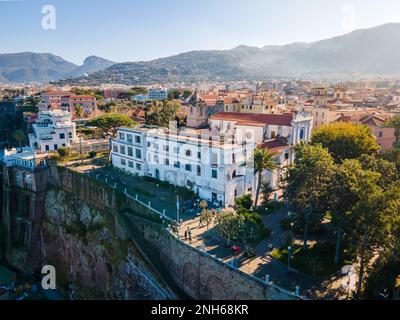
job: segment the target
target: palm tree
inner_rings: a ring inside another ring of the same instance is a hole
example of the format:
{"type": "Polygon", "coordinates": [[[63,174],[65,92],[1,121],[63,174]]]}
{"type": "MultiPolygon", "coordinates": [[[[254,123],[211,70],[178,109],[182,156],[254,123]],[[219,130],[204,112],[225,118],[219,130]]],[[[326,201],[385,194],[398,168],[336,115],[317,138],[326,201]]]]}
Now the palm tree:
{"type": "Polygon", "coordinates": [[[19,142],[20,150],[22,153],[22,142],[25,138],[25,135],[23,131],[21,130],[16,130],[13,135],[13,138],[19,142]]]}
{"type": "Polygon", "coordinates": [[[256,148],[253,152],[251,159],[253,163],[254,167],[254,174],[258,176],[258,180],[254,205],[254,212],[257,208],[258,202],[262,184],[262,174],[265,170],[272,171],[276,170],[277,166],[276,162],[274,159],[276,153],[270,151],[267,149],[256,148]]]}
{"type": "MultiPolygon", "coordinates": [[[[75,114],[77,119],[81,118],[83,115],[83,107],[80,105],[79,105],[75,107],[75,114]]],[[[81,163],[83,163],[83,159],[82,144],[81,126],[81,123],[79,126],[79,137],[80,151],[81,163]]]]}

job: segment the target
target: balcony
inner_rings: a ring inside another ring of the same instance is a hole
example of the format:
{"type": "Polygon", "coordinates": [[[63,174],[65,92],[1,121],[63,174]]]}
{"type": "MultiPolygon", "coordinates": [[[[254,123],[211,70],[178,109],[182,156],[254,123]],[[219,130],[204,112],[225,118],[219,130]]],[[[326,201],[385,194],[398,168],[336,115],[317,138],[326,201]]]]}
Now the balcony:
{"type": "Polygon", "coordinates": [[[53,140],[53,136],[51,135],[42,135],[44,136],[40,136],[40,140],[45,141],[49,141],[53,140]]]}

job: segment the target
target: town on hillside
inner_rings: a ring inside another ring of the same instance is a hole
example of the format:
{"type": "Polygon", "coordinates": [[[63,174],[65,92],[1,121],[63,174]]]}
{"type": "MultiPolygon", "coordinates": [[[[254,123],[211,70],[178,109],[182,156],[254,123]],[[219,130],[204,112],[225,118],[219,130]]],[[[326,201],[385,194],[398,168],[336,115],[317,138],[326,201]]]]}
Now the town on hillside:
{"type": "Polygon", "coordinates": [[[269,0],[145,0],[81,1],[77,0],[21,1],[0,0],[0,315],[9,305],[12,316],[19,313],[55,315],[80,312],[73,308],[81,301],[94,301],[89,314],[121,311],[125,306],[128,317],[164,319],[269,315],[275,306],[280,316],[293,312],[298,318],[304,306],[307,316],[348,315],[341,305],[379,312],[400,301],[400,53],[400,0],[273,1],[269,0]],[[8,301],[30,301],[26,309],[8,301]],[[320,305],[327,305],[320,313],[314,309],[320,305]],[[383,303],[377,309],[370,301],[383,303]]]}
{"type": "MultiPolygon", "coordinates": [[[[399,161],[400,80],[344,82],[325,84],[302,80],[275,80],[262,82],[250,81],[220,83],[174,84],[134,87],[115,85],[87,87],[63,87],[28,85],[0,85],[1,136],[4,188],[15,186],[37,192],[41,187],[42,171],[53,164],[98,180],[152,209],[155,214],[161,216],[172,236],[195,249],[200,250],[245,274],[303,299],[336,299],[381,298],[384,293],[393,300],[399,295],[398,274],[394,273],[383,282],[382,274],[393,262],[390,257],[398,250],[392,242],[379,250],[380,237],[375,238],[363,232],[374,232],[393,223],[393,233],[397,232],[399,161]],[[369,248],[362,246],[366,240],[369,248]]],[[[9,240],[2,243],[2,252],[7,266],[33,264],[29,254],[22,259],[21,253],[32,250],[37,221],[33,215],[16,208],[9,212],[9,240]]],[[[19,290],[9,290],[19,269],[4,271],[3,295],[32,297],[43,295],[40,291],[19,290]]],[[[82,292],[72,292],[66,281],[58,295],[84,297],[82,292]]]]}

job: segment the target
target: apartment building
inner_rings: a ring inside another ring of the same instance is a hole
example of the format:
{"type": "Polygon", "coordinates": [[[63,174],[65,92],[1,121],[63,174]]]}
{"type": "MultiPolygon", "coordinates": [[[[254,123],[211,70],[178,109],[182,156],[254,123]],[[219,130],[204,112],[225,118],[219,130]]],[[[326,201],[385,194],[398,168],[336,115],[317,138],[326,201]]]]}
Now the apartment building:
{"type": "Polygon", "coordinates": [[[166,100],[168,97],[168,93],[169,93],[168,89],[150,89],[148,92],[148,99],[151,100],[166,100]]]}
{"type": "Polygon", "coordinates": [[[76,135],[75,124],[72,120],[71,113],[58,110],[53,111],[43,111],[39,112],[38,117],[32,125],[33,133],[29,135],[30,146],[34,151],[43,152],[54,151],[61,147],[68,147],[75,143],[77,139],[76,135]]]}
{"type": "Polygon", "coordinates": [[[77,106],[82,106],[84,115],[87,116],[96,113],[97,109],[97,101],[95,97],[88,95],[67,95],[61,97],[61,103],[60,107],[62,111],[66,111],[71,113],[74,117],[75,115],[77,106]]]}
{"type": "Polygon", "coordinates": [[[192,132],[175,132],[162,128],[143,128],[139,129],[119,128],[117,137],[112,140],[112,162],[114,166],[135,175],[152,177],[159,180],[169,182],[170,184],[190,189],[200,197],[222,207],[234,206],[234,198],[254,191],[254,170],[242,166],[255,147],[255,143],[238,144],[233,141],[222,141],[205,136],[193,136],[192,132]]]}
{"type": "Polygon", "coordinates": [[[79,105],[83,107],[84,115],[87,116],[97,111],[97,102],[96,98],[89,95],[77,95],[71,92],[63,91],[49,91],[41,93],[41,100],[39,104],[39,111],[45,111],[60,110],[70,112],[74,117],[75,113],[75,107],[79,105]]]}
{"type": "Polygon", "coordinates": [[[315,128],[319,127],[323,125],[326,125],[335,121],[339,118],[340,118],[340,112],[339,112],[328,107],[305,107],[305,110],[311,114],[312,114],[313,120],[313,127],[315,128]]]}
{"type": "Polygon", "coordinates": [[[72,92],[64,91],[45,91],[47,92],[42,92],[40,96],[41,98],[38,107],[40,112],[41,111],[49,111],[59,109],[61,109],[61,103],[62,97],[71,96],[74,94],[72,92]]]}

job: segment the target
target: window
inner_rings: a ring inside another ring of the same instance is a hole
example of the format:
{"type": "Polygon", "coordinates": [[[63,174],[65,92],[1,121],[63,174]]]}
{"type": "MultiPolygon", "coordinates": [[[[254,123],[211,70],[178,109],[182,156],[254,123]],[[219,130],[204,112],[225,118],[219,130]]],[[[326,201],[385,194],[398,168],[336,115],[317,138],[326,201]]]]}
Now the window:
{"type": "Polygon", "coordinates": [[[125,155],[125,146],[121,145],[120,146],[120,153],[125,155]]]}
{"type": "Polygon", "coordinates": [[[214,167],[216,167],[218,163],[218,155],[216,154],[212,154],[211,161],[211,165],[214,167]]]}
{"type": "Polygon", "coordinates": [[[69,132],[69,139],[72,139],[72,132],[69,132]]]}
{"type": "Polygon", "coordinates": [[[213,168],[212,173],[212,178],[217,179],[218,175],[217,174],[217,170],[214,170],[213,168]]]}
{"type": "Polygon", "coordinates": [[[379,132],[379,137],[382,138],[383,136],[383,132],[381,132],[383,131],[379,132]]]}
{"type": "Polygon", "coordinates": [[[133,148],[131,147],[129,147],[127,148],[128,152],[128,156],[133,157],[133,148]]]}
{"type": "Polygon", "coordinates": [[[175,161],[174,163],[174,167],[176,168],[180,168],[180,162],[179,161],[175,161]]]}
{"type": "Polygon", "coordinates": [[[234,153],[232,155],[232,163],[235,164],[236,162],[236,157],[234,153]]]}
{"type": "Polygon", "coordinates": [[[186,150],[185,153],[186,156],[190,157],[191,155],[191,150],[186,150]]]}
{"type": "Polygon", "coordinates": [[[142,157],[141,150],[140,149],[136,149],[135,151],[135,155],[137,159],[141,159],[142,157]]]}
{"type": "Polygon", "coordinates": [[[130,143],[132,143],[132,135],[128,134],[127,135],[127,141],[130,143]]]}
{"type": "Polygon", "coordinates": [[[151,142],[147,142],[147,147],[149,148],[151,144],[149,143],[151,142]]]}
{"type": "Polygon", "coordinates": [[[197,165],[197,176],[201,176],[201,166],[199,165],[197,165]]]}
{"type": "Polygon", "coordinates": [[[198,152],[197,155],[198,159],[201,159],[201,152],[198,152]]]}
{"type": "Polygon", "coordinates": [[[135,143],[136,143],[140,144],[141,142],[141,137],[139,136],[135,136],[135,143]]]}
{"type": "Polygon", "coordinates": [[[154,157],[154,162],[158,164],[159,162],[159,158],[156,154],[154,157]]]}
{"type": "Polygon", "coordinates": [[[125,166],[126,164],[126,160],[121,158],[121,165],[125,166]]]}
{"type": "Polygon", "coordinates": [[[58,145],[56,144],[54,144],[54,150],[58,150],[58,145]]]}
{"type": "Polygon", "coordinates": [[[141,164],[137,163],[136,166],[136,168],[139,172],[141,169],[141,164]]]}
{"type": "Polygon", "coordinates": [[[192,169],[192,166],[190,164],[186,164],[185,166],[185,170],[188,171],[190,171],[191,173],[192,169]]]}
{"type": "Polygon", "coordinates": [[[125,139],[125,134],[123,133],[119,133],[119,137],[122,141],[123,140],[125,139]]]}
{"type": "Polygon", "coordinates": [[[163,150],[167,152],[169,151],[169,146],[167,145],[163,145],[163,150]]]}
{"type": "Polygon", "coordinates": [[[179,148],[178,147],[174,147],[174,153],[179,153],[179,148]]]}
{"type": "Polygon", "coordinates": [[[167,165],[169,165],[169,159],[167,158],[164,159],[164,164],[167,165]]]}
{"type": "Polygon", "coordinates": [[[153,148],[157,150],[158,150],[158,144],[154,143],[153,144],[153,148]]]}
{"type": "Polygon", "coordinates": [[[118,145],[117,144],[113,144],[113,152],[118,153],[118,145]]]}
{"type": "Polygon", "coordinates": [[[65,133],[60,133],[59,135],[60,139],[65,139],[65,133]]]}
{"type": "Polygon", "coordinates": [[[301,129],[300,134],[300,140],[303,140],[304,138],[304,129],[301,129]]]}
{"type": "Polygon", "coordinates": [[[134,167],[134,163],[132,161],[128,161],[128,165],[131,169],[132,168],[134,167]]]}

